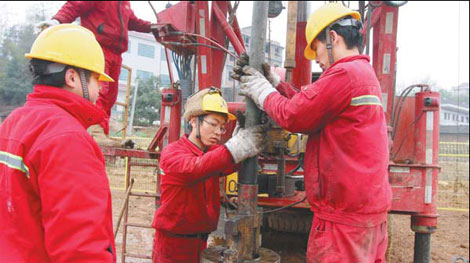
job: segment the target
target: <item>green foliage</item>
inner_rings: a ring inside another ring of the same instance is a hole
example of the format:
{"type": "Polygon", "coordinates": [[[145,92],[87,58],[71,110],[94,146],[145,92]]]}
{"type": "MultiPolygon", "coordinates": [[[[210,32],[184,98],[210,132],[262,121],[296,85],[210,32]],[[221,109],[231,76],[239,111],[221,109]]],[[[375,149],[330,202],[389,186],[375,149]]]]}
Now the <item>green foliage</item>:
{"type": "MultiPolygon", "coordinates": [[[[134,125],[141,126],[147,126],[152,125],[154,121],[159,120],[160,116],[161,100],[160,82],[160,78],[153,76],[152,77],[144,80],[140,80],[138,89],[137,93],[137,97],[134,116],[134,125]]],[[[131,101],[133,101],[134,91],[130,91],[132,92],[131,101]]]]}
{"type": "Polygon", "coordinates": [[[5,8],[5,16],[0,20],[2,28],[0,32],[0,103],[3,105],[19,106],[25,103],[27,94],[32,91],[32,76],[29,70],[29,60],[24,57],[25,53],[29,53],[31,47],[36,37],[33,24],[50,18],[52,14],[50,14],[58,8],[51,8],[53,4],[49,3],[39,2],[31,5],[27,10],[26,15],[28,23],[24,24],[8,25],[8,4],[1,5],[5,8]]]}
{"type": "Polygon", "coordinates": [[[0,100],[7,105],[22,105],[26,99],[26,95],[32,91],[32,87],[31,83],[32,79],[32,75],[29,71],[29,61],[24,57],[25,53],[28,53],[35,38],[32,25],[16,25],[9,28],[5,33],[4,37],[1,42],[0,49],[0,100]]]}

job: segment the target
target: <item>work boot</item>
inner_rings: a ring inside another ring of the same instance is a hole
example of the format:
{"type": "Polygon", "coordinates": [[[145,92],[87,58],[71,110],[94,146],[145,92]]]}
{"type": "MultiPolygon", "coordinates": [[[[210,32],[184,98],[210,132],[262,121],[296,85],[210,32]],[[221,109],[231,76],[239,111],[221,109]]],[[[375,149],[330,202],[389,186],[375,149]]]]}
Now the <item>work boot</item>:
{"type": "Polygon", "coordinates": [[[104,132],[103,128],[99,125],[92,125],[88,130],[89,134],[93,137],[97,144],[101,146],[114,147],[122,147],[123,143],[118,139],[114,139],[104,134],[104,132]]]}

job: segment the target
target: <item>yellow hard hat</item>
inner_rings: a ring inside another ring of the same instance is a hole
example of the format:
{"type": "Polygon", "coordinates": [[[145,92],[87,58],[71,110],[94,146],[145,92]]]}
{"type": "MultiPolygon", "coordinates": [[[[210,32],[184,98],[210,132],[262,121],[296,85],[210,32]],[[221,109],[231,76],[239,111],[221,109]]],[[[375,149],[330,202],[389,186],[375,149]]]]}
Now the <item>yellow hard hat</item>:
{"type": "Polygon", "coordinates": [[[316,56],[316,52],[311,48],[311,44],[318,35],[324,29],[329,25],[338,20],[346,16],[352,16],[355,20],[360,20],[361,18],[359,13],[350,9],[339,3],[328,3],[321,7],[311,14],[309,18],[307,23],[305,32],[306,36],[307,45],[304,51],[304,55],[306,59],[314,60],[316,56]]]}
{"type": "Polygon", "coordinates": [[[34,58],[64,64],[88,70],[100,74],[99,81],[113,82],[114,80],[105,73],[105,60],[102,48],[91,31],[81,26],[72,24],[59,24],[61,25],[52,26],[41,32],[32,45],[30,53],[25,54],[25,57],[30,59],[34,58]]]}
{"type": "Polygon", "coordinates": [[[221,113],[227,115],[229,121],[236,120],[236,116],[230,113],[229,113],[227,104],[221,95],[221,90],[214,87],[212,87],[205,89],[201,90],[194,94],[189,98],[185,104],[184,109],[184,114],[183,116],[186,121],[189,121],[191,117],[198,116],[210,113],[221,113]]]}

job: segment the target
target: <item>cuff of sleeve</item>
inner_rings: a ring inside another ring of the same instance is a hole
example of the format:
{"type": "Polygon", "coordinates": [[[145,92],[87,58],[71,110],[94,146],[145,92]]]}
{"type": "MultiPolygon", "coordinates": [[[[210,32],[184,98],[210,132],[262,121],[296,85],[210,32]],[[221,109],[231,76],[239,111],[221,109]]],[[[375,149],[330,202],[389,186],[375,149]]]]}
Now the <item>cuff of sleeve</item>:
{"type": "Polygon", "coordinates": [[[264,111],[264,102],[267,97],[272,93],[277,92],[277,90],[276,89],[271,87],[271,88],[266,89],[260,94],[259,99],[260,109],[264,111]]]}
{"type": "Polygon", "coordinates": [[[229,153],[234,164],[238,164],[241,161],[240,158],[237,153],[234,149],[232,143],[234,143],[230,140],[226,142],[224,146],[226,146],[225,147],[229,153]]]}
{"type": "Polygon", "coordinates": [[[273,87],[277,87],[281,81],[281,79],[279,75],[272,73],[270,74],[274,75],[272,77],[273,84],[272,82],[273,87]]]}

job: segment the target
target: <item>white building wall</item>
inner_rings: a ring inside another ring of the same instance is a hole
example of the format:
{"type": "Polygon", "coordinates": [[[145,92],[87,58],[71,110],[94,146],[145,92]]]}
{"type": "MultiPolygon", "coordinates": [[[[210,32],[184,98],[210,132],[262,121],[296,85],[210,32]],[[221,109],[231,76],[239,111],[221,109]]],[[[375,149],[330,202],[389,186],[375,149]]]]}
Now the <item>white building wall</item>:
{"type": "Polygon", "coordinates": [[[442,104],[441,106],[440,117],[440,125],[443,126],[467,125],[469,125],[469,110],[468,108],[458,107],[454,105],[450,104],[442,104]]]}
{"type": "MultiPolygon", "coordinates": [[[[221,84],[223,92],[224,98],[229,101],[241,101],[242,99],[238,94],[240,85],[238,81],[234,81],[230,76],[230,72],[232,71],[235,61],[233,57],[229,55],[227,56],[222,75],[221,84]]],[[[271,64],[271,66],[282,67],[284,61],[283,57],[284,49],[278,41],[271,40],[270,49],[271,57],[269,57],[267,48],[265,51],[265,61],[271,64]]],[[[241,29],[242,37],[248,54],[249,54],[251,43],[251,27],[246,27],[241,29]]],[[[229,49],[232,53],[237,54],[232,46],[233,45],[229,45],[229,49]]],[[[268,46],[270,42],[266,42],[266,46],[268,46]]]]}
{"type": "MultiPolygon", "coordinates": [[[[144,33],[129,31],[129,46],[128,50],[122,54],[122,64],[132,68],[131,85],[133,88],[136,83],[136,79],[139,74],[147,76],[150,74],[161,78],[163,83],[162,87],[169,87],[169,73],[167,64],[164,53],[164,47],[157,42],[152,33],[144,33]],[[148,51],[153,49],[153,52],[142,52],[142,48],[148,51]],[[139,55],[139,44],[141,49],[141,53],[139,55]]],[[[127,80],[127,76],[123,68],[122,68],[119,80],[119,89],[117,101],[125,104],[127,80]]],[[[115,104],[112,115],[118,118],[122,117],[123,107],[116,105],[115,104]]],[[[173,63],[170,59],[173,75],[176,81],[178,77],[173,63]]]]}

